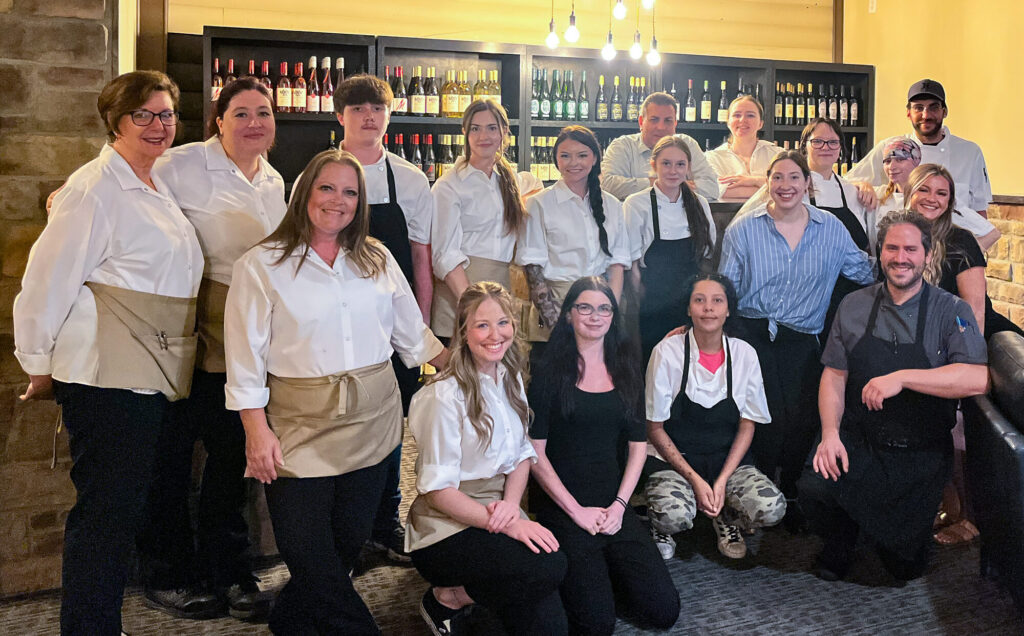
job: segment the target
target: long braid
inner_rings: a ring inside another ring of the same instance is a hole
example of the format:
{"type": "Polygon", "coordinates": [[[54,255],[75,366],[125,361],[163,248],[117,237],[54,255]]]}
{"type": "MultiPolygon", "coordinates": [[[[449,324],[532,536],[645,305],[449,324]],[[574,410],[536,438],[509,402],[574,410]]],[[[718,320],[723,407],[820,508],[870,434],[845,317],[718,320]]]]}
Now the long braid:
{"type": "Polygon", "coordinates": [[[604,225],[605,217],[603,202],[603,193],[601,189],[599,175],[598,171],[592,170],[588,176],[588,192],[591,211],[594,219],[597,224],[599,235],[599,241],[601,249],[606,255],[611,256],[610,250],[608,246],[608,239],[606,230],[604,225]]]}

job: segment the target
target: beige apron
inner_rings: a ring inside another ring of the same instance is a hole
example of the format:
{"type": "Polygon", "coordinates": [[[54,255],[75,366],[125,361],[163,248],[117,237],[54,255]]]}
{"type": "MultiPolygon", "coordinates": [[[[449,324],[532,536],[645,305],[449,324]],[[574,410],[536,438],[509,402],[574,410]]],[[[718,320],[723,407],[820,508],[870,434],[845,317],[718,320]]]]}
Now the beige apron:
{"type": "MultiPolygon", "coordinates": [[[[524,304],[522,316],[523,331],[526,335],[526,340],[530,342],[547,342],[550,336],[551,329],[542,325],[540,313],[534,304],[532,302],[524,304]]],[[[545,280],[547,285],[559,309],[567,294],[569,289],[575,281],[559,281],[545,280]]]]}
{"type": "Polygon", "coordinates": [[[147,389],[160,391],[171,401],[183,399],[189,394],[194,367],[198,339],[195,332],[196,299],[171,297],[147,293],[86,281],[95,298],[97,314],[97,343],[99,351],[95,385],[102,388],[147,389]]]}
{"type": "Polygon", "coordinates": [[[226,373],[226,365],[224,347],[224,313],[228,289],[227,285],[204,277],[201,282],[197,303],[197,324],[199,340],[198,344],[196,366],[203,371],[211,373],[226,373]]]}
{"type": "Polygon", "coordinates": [[[390,360],[342,373],[319,378],[283,378],[268,374],[269,402],[266,408],[268,422],[280,442],[285,465],[277,471],[280,476],[305,478],[340,475],[380,463],[398,446],[402,438],[402,409],[397,382],[390,360]]]}
{"type": "MultiPolygon", "coordinates": [[[[431,329],[437,336],[449,338],[453,335],[454,329],[457,300],[445,282],[434,278],[434,294],[431,311],[431,329]]],[[[508,291],[511,287],[511,280],[509,268],[509,263],[473,256],[468,256],[469,262],[465,270],[467,277],[471,284],[483,281],[491,281],[499,283],[508,291]]]]}
{"type": "MultiPolygon", "coordinates": [[[[407,517],[405,546],[407,551],[417,550],[439,542],[469,527],[468,525],[450,518],[445,514],[431,507],[423,495],[419,495],[411,506],[407,517]]],[[[507,475],[499,474],[493,477],[461,482],[458,489],[478,503],[485,506],[490,503],[502,499],[507,475]]],[[[521,508],[519,514],[522,519],[529,518],[521,508]]]]}

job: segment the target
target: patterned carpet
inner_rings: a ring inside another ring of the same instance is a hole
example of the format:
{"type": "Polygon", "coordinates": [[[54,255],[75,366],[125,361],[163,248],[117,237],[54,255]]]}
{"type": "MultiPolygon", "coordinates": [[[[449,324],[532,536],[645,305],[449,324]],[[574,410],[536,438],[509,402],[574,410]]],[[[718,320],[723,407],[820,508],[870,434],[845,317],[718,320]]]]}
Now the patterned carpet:
{"type": "MultiPolygon", "coordinates": [[[[821,543],[814,537],[790,535],[783,530],[772,530],[748,539],[749,557],[736,563],[718,554],[711,525],[705,520],[678,538],[679,550],[669,565],[684,608],[671,634],[1024,634],[1024,623],[1006,592],[978,576],[978,544],[937,549],[927,575],[902,587],[886,574],[872,550],[864,549],[846,582],[830,583],[817,579],[810,570],[821,543]]],[[[413,568],[380,566],[357,578],[356,585],[385,634],[420,636],[429,633],[415,609],[426,585],[413,568]]],[[[153,634],[268,634],[267,626],[242,623],[228,618],[197,622],[176,620],[144,607],[138,590],[131,590],[124,603],[124,626],[134,636],[153,634]]],[[[59,598],[53,594],[0,604],[0,634],[58,634],[59,598]]],[[[407,435],[402,484],[404,494],[413,494],[414,443],[407,435]]],[[[260,572],[264,586],[277,589],[287,578],[286,568],[280,564],[260,572]]],[[[615,634],[652,634],[620,619],[615,634]]],[[[480,632],[491,634],[496,630],[491,623],[480,632]]]]}

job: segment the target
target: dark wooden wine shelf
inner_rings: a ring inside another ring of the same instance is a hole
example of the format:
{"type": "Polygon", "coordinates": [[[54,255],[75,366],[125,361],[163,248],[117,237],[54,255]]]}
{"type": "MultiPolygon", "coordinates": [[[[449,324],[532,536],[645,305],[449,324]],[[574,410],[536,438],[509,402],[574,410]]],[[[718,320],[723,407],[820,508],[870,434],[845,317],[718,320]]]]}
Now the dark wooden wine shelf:
{"type": "Polygon", "coordinates": [[[549,129],[560,129],[566,126],[573,125],[582,125],[592,129],[600,129],[623,130],[635,133],[638,129],[638,123],[625,121],[580,121],[558,120],[530,120],[530,124],[531,128],[549,129]]]}
{"type": "Polygon", "coordinates": [[[310,122],[336,122],[337,120],[335,113],[291,113],[275,112],[275,121],[301,122],[303,121],[310,122]]]}
{"type": "MultiPolygon", "coordinates": [[[[393,115],[390,119],[390,124],[413,125],[448,125],[456,127],[461,127],[461,118],[415,116],[407,115],[393,115]]],[[[517,126],[521,124],[518,119],[510,119],[510,126],[517,126]]]]}

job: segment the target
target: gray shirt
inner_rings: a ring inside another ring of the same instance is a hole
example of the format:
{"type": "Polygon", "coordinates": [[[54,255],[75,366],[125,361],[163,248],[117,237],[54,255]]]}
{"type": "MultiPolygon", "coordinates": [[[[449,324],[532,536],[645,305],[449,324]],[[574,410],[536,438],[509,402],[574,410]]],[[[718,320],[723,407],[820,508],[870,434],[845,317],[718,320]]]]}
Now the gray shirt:
{"type": "MultiPolygon", "coordinates": [[[[920,307],[921,292],[899,305],[894,304],[884,282],[850,293],[840,304],[822,356],[822,364],[837,370],[848,370],[848,356],[865,332],[873,303],[878,294],[882,296],[873,335],[888,342],[893,341],[901,345],[913,344],[915,340],[917,320],[920,307]]],[[[956,363],[975,364],[987,364],[987,348],[969,305],[961,299],[931,285],[924,329],[924,344],[926,355],[933,368],[956,363]]]]}

